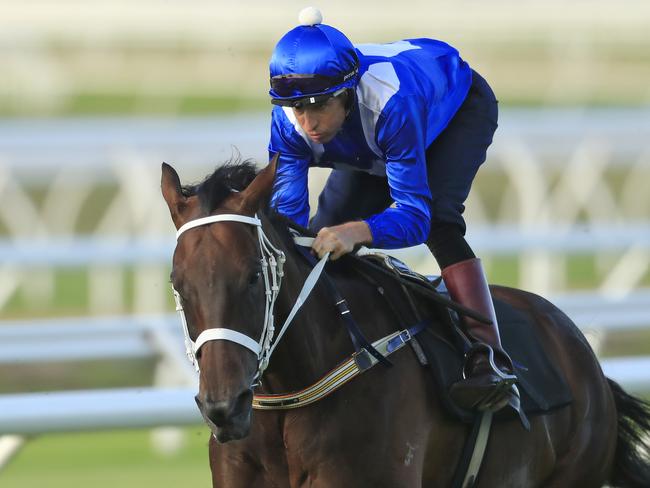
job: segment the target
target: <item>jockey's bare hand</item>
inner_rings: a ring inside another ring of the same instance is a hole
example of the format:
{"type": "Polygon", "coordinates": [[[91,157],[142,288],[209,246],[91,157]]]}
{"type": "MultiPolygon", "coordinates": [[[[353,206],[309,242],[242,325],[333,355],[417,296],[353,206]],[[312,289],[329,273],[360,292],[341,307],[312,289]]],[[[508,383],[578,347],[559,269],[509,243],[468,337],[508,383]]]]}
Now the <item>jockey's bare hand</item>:
{"type": "Polygon", "coordinates": [[[335,260],[352,251],[357,244],[370,244],[372,241],[372,235],[366,222],[360,221],[354,221],[335,226],[322,228],[318,233],[312,245],[312,250],[321,258],[328,252],[330,252],[330,259],[335,260]]]}

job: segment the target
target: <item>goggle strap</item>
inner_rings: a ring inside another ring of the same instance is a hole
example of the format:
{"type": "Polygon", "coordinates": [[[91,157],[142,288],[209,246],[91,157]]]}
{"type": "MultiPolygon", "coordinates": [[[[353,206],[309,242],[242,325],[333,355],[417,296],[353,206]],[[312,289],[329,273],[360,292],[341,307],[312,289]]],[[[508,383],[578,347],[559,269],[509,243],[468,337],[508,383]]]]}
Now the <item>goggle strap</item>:
{"type": "Polygon", "coordinates": [[[339,95],[344,92],[348,88],[344,87],[339,89],[334,92],[320,95],[303,97],[287,99],[271,99],[271,103],[275,105],[282,106],[297,108],[301,105],[309,105],[318,104],[326,101],[330,98],[335,97],[339,95]]]}

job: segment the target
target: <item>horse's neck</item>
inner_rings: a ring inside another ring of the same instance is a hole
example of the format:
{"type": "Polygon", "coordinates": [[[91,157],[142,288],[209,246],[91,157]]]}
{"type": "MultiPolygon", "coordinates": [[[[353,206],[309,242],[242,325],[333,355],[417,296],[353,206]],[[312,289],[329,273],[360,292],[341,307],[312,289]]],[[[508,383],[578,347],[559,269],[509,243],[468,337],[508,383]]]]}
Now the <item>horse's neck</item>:
{"type": "MultiPolygon", "coordinates": [[[[340,318],[333,301],[326,288],[319,283],[314,288],[302,307],[296,315],[273,355],[265,376],[265,385],[274,392],[284,391],[302,388],[319,378],[327,370],[336,366],[349,351],[350,343],[345,327],[340,322],[340,318]]],[[[282,286],[275,307],[275,322],[276,334],[280,330],[290,312],[311,269],[293,243],[272,225],[267,234],[271,241],[282,249],[287,258],[282,286]]]]}

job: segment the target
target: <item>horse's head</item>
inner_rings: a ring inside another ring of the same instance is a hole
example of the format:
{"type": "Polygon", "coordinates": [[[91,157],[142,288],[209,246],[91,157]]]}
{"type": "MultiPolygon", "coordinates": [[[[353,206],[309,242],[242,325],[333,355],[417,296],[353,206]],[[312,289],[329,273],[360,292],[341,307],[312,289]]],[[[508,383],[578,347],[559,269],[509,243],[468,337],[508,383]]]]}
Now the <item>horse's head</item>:
{"type": "Polygon", "coordinates": [[[171,166],[162,164],[162,192],[170,210],[173,222],[179,231],[177,245],[174,253],[171,280],[177,296],[177,305],[183,308],[190,351],[200,371],[199,391],[196,397],[197,406],[220,442],[244,438],[249,432],[253,396],[252,387],[258,374],[258,357],[254,347],[260,338],[265,320],[265,287],[262,273],[259,235],[254,216],[267,199],[272,187],[276,163],[275,159],[255,177],[251,166],[228,166],[219,169],[201,184],[191,187],[181,187],[179,176],[171,166]],[[196,219],[224,215],[224,221],[215,220],[205,223],[196,219]],[[240,221],[233,220],[233,215],[244,216],[240,221]]]}

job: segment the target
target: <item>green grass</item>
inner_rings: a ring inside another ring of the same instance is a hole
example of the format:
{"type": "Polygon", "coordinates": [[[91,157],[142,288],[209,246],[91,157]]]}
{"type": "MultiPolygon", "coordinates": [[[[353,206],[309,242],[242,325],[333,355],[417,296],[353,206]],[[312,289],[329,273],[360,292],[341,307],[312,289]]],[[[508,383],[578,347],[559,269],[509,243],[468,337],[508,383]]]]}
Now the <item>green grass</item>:
{"type": "Polygon", "coordinates": [[[614,334],[607,335],[603,344],[600,356],[605,357],[636,356],[646,356],[650,354],[650,330],[640,330],[638,331],[621,331],[614,334]]]}
{"type": "Polygon", "coordinates": [[[164,114],[168,113],[173,109],[176,113],[197,115],[269,108],[269,103],[267,99],[262,97],[242,97],[219,94],[183,94],[168,97],[150,96],[134,93],[127,94],[105,93],[79,93],[67,99],[63,109],[63,113],[78,115],[92,114],[97,115],[127,114],[131,113],[164,114]]]}
{"type": "MultiPolygon", "coordinates": [[[[22,287],[14,292],[2,309],[2,320],[21,319],[30,319],[79,316],[90,314],[89,304],[88,281],[88,269],[68,268],[53,270],[53,292],[52,297],[47,299],[39,297],[35,299],[22,287]]],[[[114,313],[134,313],[134,298],[133,294],[134,280],[134,271],[131,267],[118,268],[122,288],[121,302],[124,308],[114,313]]],[[[167,295],[167,312],[174,312],[174,304],[172,295],[170,290],[167,295]]],[[[168,291],[168,282],[157,283],[168,291]]],[[[29,277],[29,271],[25,271],[27,277],[29,277]]],[[[158,310],[153,313],[165,312],[158,310]]]]}
{"type": "Polygon", "coordinates": [[[175,115],[203,115],[252,111],[263,111],[272,109],[269,100],[264,94],[243,96],[237,95],[233,96],[219,93],[207,94],[173,94],[168,96],[150,95],[134,91],[126,93],[94,92],[72,93],[61,99],[52,107],[43,107],[37,106],[30,109],[17,105],[12,100],[0,98],[0,116],[4,117],[53,116],[81,116],[148,115],[152,116],[175,115]]]}
{"type": "Polygon", "coordinates": [[[184,446],[175,454],[162,454],[152,448],[152,440],[148,430],[118,431],[44,436],[30,440],[14,459],[0,474],[0,485],[4,488],[66,488],[89,487],[97,488],[188,487],[210,487],[210,474],[207,448],[209,433],[207,427],[197,426],[184,429],[184,446]]]}
{"type": "MultiPolygon", "coordinates": [[[[13,101],[0,96],[0,117],[26,117],[122,116],[194,116],[249,112],[270,111],[271,105],[265,93],[245,96],[238,95],[208,94],[182,94],[166,96],[153,96],[135,92],[127,93],[71,93],[50,106],[29,106],[17,104],[13,101]]],[[[588,99],[579,101],[565,100],[554,100],[551,104],[542,94],[525,92],[527,93],[501,93],[499,99],[501,107],[546,107],[550,106],[565,107],[582,106],[597,107],[636,107],[643,101],[637,92],[624,93],[617,97],[604,93],[593,94],[588,99]]]]}
{"type": "Polygon", "coordinates": [[[0,365],[0,395],[6,393],[22,393],[57,390],[78,390],[98,388],[122,388],[148,386],[154,382],[154,369],[155,365],[153,359],[123,359],[119,361],[101,360],[75,362],[21,364],[18,368],[14,365],[0,365]]]}

